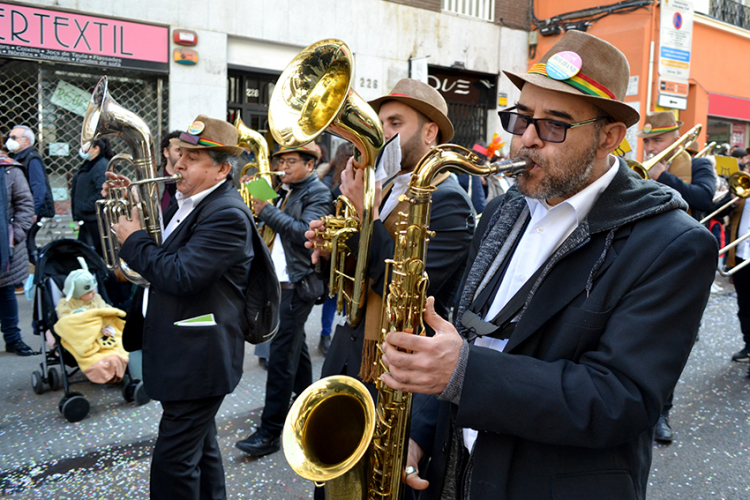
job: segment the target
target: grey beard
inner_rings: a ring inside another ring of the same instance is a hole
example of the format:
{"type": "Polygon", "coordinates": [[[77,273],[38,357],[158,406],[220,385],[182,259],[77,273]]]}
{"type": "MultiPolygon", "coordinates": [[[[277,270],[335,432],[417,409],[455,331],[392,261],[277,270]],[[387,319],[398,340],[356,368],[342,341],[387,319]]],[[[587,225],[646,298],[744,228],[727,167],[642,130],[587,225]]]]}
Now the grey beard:
{"type": "Polygon", "coordinates": [[[555,198],[568,198],[584,189],[590,182],[590,178],[594,165],[596,150],[598,146],[598,137],[594,146],[583,150],[583,157],[564,159],[558,162],[550,170],[549,163],[541,163],[537,161],[542,159],[536,157],[535,151],[522,148],[517,151],[515,156],[527,156],[544,169],[546,174],[539,185],[533,191],[524,181],[524,174],[520,175],[517,185],[520,193],[530,198],[539,200],[555,198]]]}

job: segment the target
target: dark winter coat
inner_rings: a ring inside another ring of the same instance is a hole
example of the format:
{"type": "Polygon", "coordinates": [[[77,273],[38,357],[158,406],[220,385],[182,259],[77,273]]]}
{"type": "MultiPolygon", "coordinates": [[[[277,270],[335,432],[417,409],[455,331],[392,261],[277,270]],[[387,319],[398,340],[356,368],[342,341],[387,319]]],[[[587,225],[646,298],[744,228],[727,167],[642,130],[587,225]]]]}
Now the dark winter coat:
{"type": "Polygon", "coordinates": [[[102,198],[101,191],[106,178],[105,174],[107,170],[108,161],[104,156],[100,155],[91,161],[86,161],[73,176],[71,188],[71,207],[73,219],[76,221],[95,222],[97,220],[96,213],[96,202],[102,198]]]}
{"type": "Polygon", "coordinates": [[[28,251],[25,243],[27,234],[32,225],[34,213],[33,199],[27,182],[21,168],[13,167],[3,167],[6,187],[5,196],[7,200],[6,206],[8,219],[13,229],[13,248],[10,249],[11,255],[8,272],[0,271],[0,286],[17,285],[25,281],[29,273],[28,251]]]}
{"type": "Polygon", "coordinates": [[[310,222],[332,213],[333,207],[331,192],[320,181],[314,171],[304,179],[296,183],[290,183],[291,191],[283,210],[270,204],[266,205],[258,215],[258,219],[262,221],[276,233],[280,235],[287,264],[287,271],[290,283],[296,283],[314,271],[311,259],[312,250],[305,248],[304,244],[307,240],[304,234],[308,229],[310,222]]]}
{"type": "Polygon", "coordinates": [[[44,217],[53,217],[55,213],[54,201],[49,181],[44,163],[42,157],[34,147],[29,147],[16,153],[14,159],[18,161],[24,165],[24,173],[33,196],[34,212],[39,218],[44,217]]]}
{"type": "MultiPolygon", "coordinates": [[[[463,352],[463,370],[457,370],[459,391],[451,399],[431,405],[417,397],[411,435],[433,459],[425,475],[431,486],[421,497],[426,500],[439,499],[444,486],[453,498],[526,500],[578,499],[645,500],[651,460],[653,427],[689,356],[713,280],[717,258],[716,239],[685,212],[686,204],[670,190],[654,182],[643,181],[620,160],[618,172],[589,213],[552,256],[528,296],[526,305],[503,353],[468,343],[463,352]],[[460,478],[453,458],[464,449],[461,428],[479,430],[464,478],[460,478]]],[[[488,205],[475,235],[456,319],[457,325],[508,233],[527,203],[515,187],[488,205]]]]}

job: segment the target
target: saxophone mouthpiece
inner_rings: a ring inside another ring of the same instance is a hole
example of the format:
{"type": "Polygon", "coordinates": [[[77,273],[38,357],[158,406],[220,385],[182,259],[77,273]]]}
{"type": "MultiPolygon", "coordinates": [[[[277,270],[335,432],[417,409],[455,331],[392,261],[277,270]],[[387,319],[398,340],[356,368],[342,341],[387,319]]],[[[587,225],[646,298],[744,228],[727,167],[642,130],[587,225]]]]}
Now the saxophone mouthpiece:
{"type": "Polygon", "coordinates": [[[493,163],[497,174],[501,174],[513,178],[530,169],[534,166],[534,161],[527,157],[519,157],[511,159],[493,163]]]}

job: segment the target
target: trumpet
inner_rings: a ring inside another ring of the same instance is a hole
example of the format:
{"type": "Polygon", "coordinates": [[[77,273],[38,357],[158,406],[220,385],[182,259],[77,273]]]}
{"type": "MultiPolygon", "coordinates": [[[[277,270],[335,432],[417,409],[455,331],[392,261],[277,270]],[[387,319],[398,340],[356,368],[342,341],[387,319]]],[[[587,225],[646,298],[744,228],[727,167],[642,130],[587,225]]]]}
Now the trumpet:
{"type": "MultiPolygon", "coordinates": [[[[329,282],[329,295],[338,297],[337,304],[347,303],[348,323],[355,328],[364,316],[370,243],[373,227],[373,214],[375,199],[375,179],[374,164],[378,152],[385,142],[382,126],[376,113],[352,88],[354,62],[351,50],[344,42],[336,39],[326,39],[312,44],[297,55],[280,76],[274,89],[269,107],[269,128],[277,142],[288,147],[300,146],[313,141],[326,130],[354,144],[356,162],[364,166],[364,185],[365,193],[361,215],[350,210],[341,216],[347,218],[345,225],[359,227],[360,239],[354,276],[341,274],[337,280],[329,282]],[[351,294],[347,293],[344,284],[352,286],[351,294]]],[[[342,269],[347,255],[343,245],[336,245],[343,251],[331,256],[332,268],[342,269]]],[[[327,231],[323,238],[343,242],[345,235],[327,231]]]]}
{"type": "Polygon", "coordinates": [[[698,136],[702,129],[702,125],[698,124],[691,129],[666,149],[641,164],[632,160],[627,160],[628,166],[644,179],[650,179],[649,172],[651,168],[668,156],[673,150],[678,149],[665,163],[669,164],[677,158],[698,136]]]}

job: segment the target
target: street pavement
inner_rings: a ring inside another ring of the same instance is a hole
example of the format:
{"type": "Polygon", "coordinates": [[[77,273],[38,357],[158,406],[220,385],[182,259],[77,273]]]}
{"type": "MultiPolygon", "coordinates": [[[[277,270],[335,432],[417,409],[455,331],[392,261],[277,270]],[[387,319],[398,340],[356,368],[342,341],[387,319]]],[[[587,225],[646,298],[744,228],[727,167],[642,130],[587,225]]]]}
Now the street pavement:
{"type": "MultiPolygon", "coordinates": [[[[150,454],[157,431],[162,407],[154,401],[139,407],[124,401],[120,385],[97,385],[85,382],[74,387],[91,402],[91,412],[83,421],[73,424],[67,422],[57,410],[62,390],[35,395],[29,378],[40,362],[40,356],[23,358],[4,352],[4,345],[0,345],[0,498],[12,500],[29,499],[147,499],[150,454]]],[[[750,499],[750,380],[747,376],[748,363],[733,363],[728,359],[741,343],[733,287],[725,279],[716,279],[723,290],[713,293],[705,313],[699,338],[675,392],[675,406],[670,416],[676,439],[671,445],[655,445],[647,500],[666,499],[750,499]]],[[[287,500],[312,497],[312,484],[296,476],[287,464],[283,451],[258,459],[251,458],[234,448],[234,443],[254,430],[263,405],[266,372],[259,366],[252,347],[247,345],[244,376],[234,393],[227,396],[217,416],[218,436],[224,462],[228,499],[254,499],[287,500]]],[[[306,325],[308,347],[313,361],[314,376],[318,376],[323,359],[317,350],[321,306],[316,306],[306,325]]],[[[31,335],[31,304],[22,297],[18,297],[24,340],[36,350],[40,340],[31,335]]]]}

